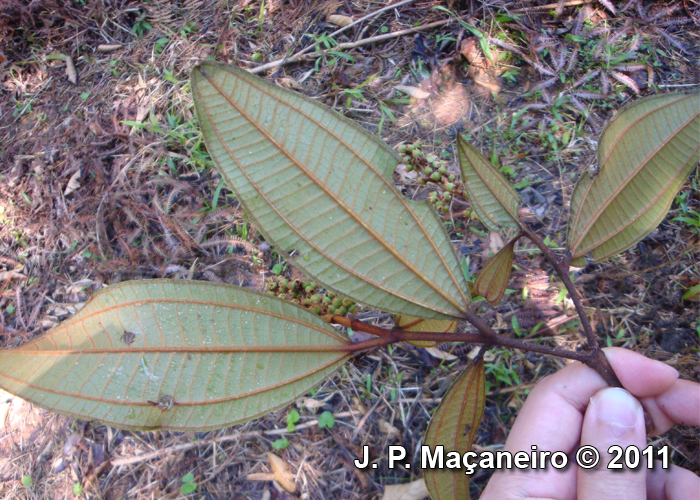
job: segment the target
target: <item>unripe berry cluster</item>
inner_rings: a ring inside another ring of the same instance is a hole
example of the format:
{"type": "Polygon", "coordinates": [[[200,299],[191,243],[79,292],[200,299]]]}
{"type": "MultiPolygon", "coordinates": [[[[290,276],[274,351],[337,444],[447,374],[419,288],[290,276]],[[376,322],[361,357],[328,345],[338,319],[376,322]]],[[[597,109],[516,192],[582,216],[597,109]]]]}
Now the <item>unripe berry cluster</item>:
{"type": "Polygon", "coordinates": [[[302,306],[308,309],[315,314],[320,315],[330,314],[343,315],[356,312],[356,304],[351,299],[339,296],[332,292],[321,290],[316,282],[308,281],[302,281],[298,279],[289,279],[282,276],[269,277],[266,283],[265,289],[265,293],[276,296],[302,306]]]}
{"type": "Polygon", "coordinates": [[[427,200],[432,203],[438,211],[444,214],[449,211],[450,202],[455,191],[462,188],[458,180],[454,175],[448,172],[446,162],[431,154],[424,155],[419,142],[407,145],[403,144],[398,146],[397,150],[402,156],[402,160],[406,167],[406,171],[410,172],[414,171],[419,174],[418,183],[425,185],[430,184],[434,184],[442,189],[439,191],[432,191],[427,200]]]}

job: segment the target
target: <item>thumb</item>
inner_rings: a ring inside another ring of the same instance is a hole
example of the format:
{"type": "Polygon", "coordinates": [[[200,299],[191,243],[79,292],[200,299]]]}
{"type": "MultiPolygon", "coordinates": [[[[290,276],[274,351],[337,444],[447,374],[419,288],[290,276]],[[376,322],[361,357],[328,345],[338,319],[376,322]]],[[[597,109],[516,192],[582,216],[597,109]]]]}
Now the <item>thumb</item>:
{"type": "Polygon", "coordinates": [[[594,446],[600,454],[600,461],[596,467],[591,469],[580,468],[577,483],[577,499],[582,500],[590,500],[604,498],[612,500],[621,499],[637,500],[646,499],[646,469],[638,465],[641,461],[641,452],[646,443],[645,419],[641,404],[626,390],[619,388],[606,388],[599,391],[592,397],[585,414],[581,437],[581,446],[594,446]],[[625,450],[629,447],[637,447],[637,455],[632,449],[628,454],[632,460],[636,455],[639,461],[634,471],[626,467],[625,460],[625,450]],[[615,445],[621,447],[622,453],[608,452],[609,448],[615,445]],[[616,463],[622,465],[622,469],[608,468],[616,463]]]}

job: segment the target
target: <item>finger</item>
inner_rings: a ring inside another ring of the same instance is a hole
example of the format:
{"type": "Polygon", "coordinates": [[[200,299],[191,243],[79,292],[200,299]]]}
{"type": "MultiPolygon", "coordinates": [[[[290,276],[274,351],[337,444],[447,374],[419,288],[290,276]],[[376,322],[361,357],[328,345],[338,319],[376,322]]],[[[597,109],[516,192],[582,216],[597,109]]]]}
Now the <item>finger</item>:
{"type": "MultiPolygon", "coordinates": [[[[609,448],[615,445],[620,446],[623,451],[632,445],[642,450],[646,443],[646,433],[643,408],[639,401],[623,388],[605,388],[598,392],[591,400],[586,412],[581,433],[581,446],[591,445],[597,449],[601,458],[597,466],[592,469],[579,469],[577,485],[578,500],[596,500],[602,498],[613,500],[622,499],[629,500],[646,499],[646,468],[640,466],[634,470],[627,469],[615,470],[608,468],[615,455],[607,452],[609,448]]],[[[624,465],[624,454],[619,463],[624,465]]]]}
{"type": "Polygon", "coordinates": [[[655,397],[655,401],[663,411],[674,423],[679,424],[700,426],[700,384],[686,380],[677,380],[671,388],[660,395],[655,397]]]}
{"type": "Polygon", "coordinates": [[[688,470],[672,465],[669,469],[664,470],[659,467],[654,469],[647,474],[647,494],[649,500],[682,500],[698,498],[700,490],[700,478],[688,470]]]}
{"type": "MultiPolygon", "coordinates": [[[[572,363],[562,370],[538,383],[528,397],[518,416],[505,444],[504,450],[514,453],[518,451],[532,452],[531,446],[536,446],[538,451],[543,451],[571,453],[580,441],[583,415],[591,397],[606,385],[602,378],[593,370],[580,363],[572,363]]],[[[484,493],[484,498],[516,498],[528,496],[564,499],[575,497],[575,467],[570,467],[563,471],[552,470],[551,466],[545,471],[522,470],[499,471],[493,475],[484,493]]],[[[609,348],[604,351],[618,377],[637,397],[659,394],[671,387],[677,379],[678,371],[660,362],[651,360],[634,352],[619,348],[609,348]]]]}
{"type": "Polygon", "coordinates": [[[649,397],[661,394],[671,388],[679,376],[678,371],[662,362],[650,359],[633,351],[621,348],[604,348],[603,351],[623,386],[627,390],[637,398],[649,397]]]}
{"type": "Polygon", "coordinates": [[[691,381],[678,379],[671,388],[658,396],[640,399],[653,424],[653,429],[649,434],[653,436],[661,434],[667,431],[675,424],[680,424],[700,426],[700,384],[691,381]]]}
{"type": "MultiPolygon", "coordinates": [[[[519,414],[506,442],[505,448],[509,451],[531,451],[531,445],[535,445],[542,450],[571,452],[580,440],[580,431],[583,420],[583,415],[591,397],[607,385],[593,369],[579,363],[572,363],[562,370],[540,382],[531,392],[519,414]]],[[[606,348],[604,352],[623,385],[630,393],[639,398],[658,395],[672,388],[677,381],[678,373],[675,369],[661,362],[652,360],[629,350],[618,348],[606,348]]]]}

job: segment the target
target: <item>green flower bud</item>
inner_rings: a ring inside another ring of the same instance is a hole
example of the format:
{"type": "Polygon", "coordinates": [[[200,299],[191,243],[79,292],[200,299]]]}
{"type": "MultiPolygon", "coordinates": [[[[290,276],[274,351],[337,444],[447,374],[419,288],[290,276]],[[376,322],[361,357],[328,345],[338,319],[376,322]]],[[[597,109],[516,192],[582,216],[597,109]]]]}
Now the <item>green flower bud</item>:
{"type": "Polygon", "coordinates": [[[357,311],[357,307],[355,305],[351,305],[353,306],[348,307],[348,312],[353,314],[357,311]]]}
{"type": "Polygon", "coordinates": [[[446,175],[447,172],[446,167],[442,166],[438,169],[438,172],[442,175],[446,175]]]}
{"type": "Polygon", "coordinates": [[[328,296],[324,296],[323,298],[323,302],[328,305],[329,305],[333,302],[332,301],[328,296]]]}
{"type": "Polygon", "coordinates": [[[408,164],[412,162],[412,157],[408,156],[404,156],[402,159],[402,161],[404,164],[408,164]]]}
{"type": "Polygon", "coordinates": [[[433,169],[430,167],[425,167],[424,171],[425,175],[429,176],[430,175],[433,173],[433,169]]]}
{"type": "Polygon", "coordinates": [[[344,298],[342,301],[342,305],[346,307],[349,307],[355,303],[351,300],[347,298],[344,298]]]}
{"type": "Polygon", "coordinates": [[[428,178],[425,176],[424,176],[420,178],[419,178],[417,182],[422,185],[428,184],[427,183],[428,178]]]}
{"type": "Polygon", "coordinates": [[[441,210],[444,206],[443,202],[441,201],[439,201],[435,203],[435,208],[439,210],[441,210]]]}
{"type": "Polygon", "coordinates": [[[348,310],[347,307],[343,306],[341,306],[341,307],[337,309],[337,314],[342,315],[343,315],[347,314],[348,310]]]}
{"type": "Polygon", "coordinates": [[[333,299],[332,302],[333,307],[339,307],[342,303],[342,299],[341,299],[338,297],[337,297],[333,299]]]}
{"type": "Polygon", "coordinates": [[[456,186],[452,183],[448,183],[444,185],[444,189],[447,191],[453,191],[455,187],[456,186]]]}
{"type": "Polygon", "coordinates": [[[452,198],[453,197],[449,194],[451,193],[445,193],[443,196],[444,201],[446,202],[450,202],[452,198]]]}
{"type": "Polygon", "coordinates": [[[412,152],[412,156],[415,158],[421,157],[422,155],[422,151],[418,149],[414,149],[412,152]]]}
{"type": "Polygon", "coordinates": [[[410,164],[406,164],[405,170],[408,172],[410,172],[414,170],[414,166],[410,164]]]}
{"type": "Polygon", "coordinates": [[[406,150],[407,152],[412,153],[412,150],[413,152],[415,146],[412,143],[411,145],[407,145],[406,150]]]}
{"type": "Polygon", "coordinates": [[[312,312],[317,315],[320,315],[321,313],[321,309],[320,307],[316,307],[312,309],[312,312]]]}
{"type": "Polygon", "coordinates": [[[426,155],[426,160],[430,163],[434,163],[437,159],[434,155],[430,154],[426,155]]]}
{"type": "Polygon", "coordinates": [[[441,176],[439,172],[434,172],[430,175],[430,179],[435,182],[441,181],[440,180],[441,176]]]}
{"type": "Polygon", "coordinates": [[[397,151],[400,153],[404,153],[405,152],[407,148],[405,144],[402,144],[397,147],[397,151]]]}
{"type": "Polygon", "coordinates": [[[304,306],[310,306],[312,303],[310,299],[309,298],[305,298],[301,300],[301,304],[304,306]]]}
{"type": "Polygon", "coordinates": [[[311,286],[306,286],[304,289],[305,293],[310,294],[311,294],[315,291],[314,290],[311,286]]]}
{"type": "Polygon", "coordinates": [[[448,177],[448,179],[450,182],[454,182],[455,178],[456,177],[452,174],[449,174],[448,177]]]}

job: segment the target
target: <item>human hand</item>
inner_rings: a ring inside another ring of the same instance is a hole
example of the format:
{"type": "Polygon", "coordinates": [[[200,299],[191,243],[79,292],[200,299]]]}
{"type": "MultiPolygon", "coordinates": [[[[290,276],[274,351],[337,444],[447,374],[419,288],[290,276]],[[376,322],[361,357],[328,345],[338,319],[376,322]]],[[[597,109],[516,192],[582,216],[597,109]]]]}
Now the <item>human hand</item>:
{"type": "Polygon", "coordinates": [[[664,433],[675,424],[700,425],[700,384],[678,378],[678,372],[669,366],[622,348],[608,348],[603,350],[625,389],[609,388],[596,371],[577,362],[544,379],[532,390],[518,416],[504,446],[504,451],[533,453],[531,446],[537,446],[537,451],[562,451],[569,455],[584,444],[594,446],[600,453],[600,463],[595,469],[585,470],[572,463],[564,470],[556,470],[549,464],[546,469],[526,469],[498,470],[492,477],[482,495],[481,500],[550,499],[560,500],[639,499],[660,500],[700,499],[700,479],[690,471],[674,466],[664,470],[657,463],[653,470],[646,469],[646,460],[641,460],[639,468],[613,471],[606,468],[613,456],[606,452],[611,445],[636,446],[641,451],[646,445],[646,430],[642,405],[651,419],[654,435],[664,433]]]}

